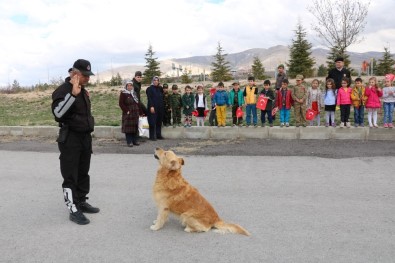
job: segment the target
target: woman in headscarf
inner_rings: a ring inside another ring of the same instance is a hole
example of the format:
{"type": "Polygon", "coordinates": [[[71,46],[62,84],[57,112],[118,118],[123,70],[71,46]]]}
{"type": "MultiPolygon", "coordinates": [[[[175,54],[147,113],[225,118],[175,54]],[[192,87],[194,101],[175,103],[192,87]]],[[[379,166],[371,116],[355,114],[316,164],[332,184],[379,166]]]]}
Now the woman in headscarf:
{"type": "Polygon", "coordinates": [[[131,147],[134,145],[138,146],[139,144],[137,140],[138,136],[138,126],[139,116],[141,109],[139,100],[133,86],[133,82],[128,80],[123,91],[122,89],[119,99],[119,105],[122,111],[122,133],[125,133],[126,141],[128,146],[131,147]]]}
{"type": "Polygon", "coordinates": [[[147,114],[149,125],[149,139],[154,141],[157,139],[164,139],[161,134],[161,129],[164,113],[164,108],[163,91],[159,84],[159,77],[156,76],[152,78],[151,86],[146,89],[147,99],[148,100],[147,104],[147,108],[148,114],[147,114]]]}

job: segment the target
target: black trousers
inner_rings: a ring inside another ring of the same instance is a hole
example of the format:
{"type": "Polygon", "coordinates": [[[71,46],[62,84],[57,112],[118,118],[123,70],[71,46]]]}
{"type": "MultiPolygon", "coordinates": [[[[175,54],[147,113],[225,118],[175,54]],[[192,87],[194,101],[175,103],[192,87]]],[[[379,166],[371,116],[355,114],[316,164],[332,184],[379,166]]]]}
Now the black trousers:
{"type": "Polygon", "coordinates": [[[209,116],[209,125],[212,126],[217,126],[218,124],[216,114],[216,109],[212,110],[211,109],[209,116]]]}
{"type": "Polygon", "coordinates": [[[340,105],[341,121],[342,122],[346,124],[346,122],[349,122],[350,110],[350,106],[352,105],[340,105]]]}
{"type": "Polygon", "coordinates": [[[90,133],[80,133],[69,131],[66,141],[63,143],[58,143],[58,147],[60,151],[60,168],[63,179],[62,185],[64,193],[65,201],[70,210],[73,212],[72,207],[74,205],[85,201],[90,190],[90,178],[89,173],[92,150],[92,138],[90,133]]]}
{"type": "Polygon", "coordinates": [[[160,111],[154,114],[150,113],[147,116],[148,121],[149,125],[149,139],[155,139],[160,138],[162,137],[161,132],[162,123],[163,119],[163,111],[160,111]]]}

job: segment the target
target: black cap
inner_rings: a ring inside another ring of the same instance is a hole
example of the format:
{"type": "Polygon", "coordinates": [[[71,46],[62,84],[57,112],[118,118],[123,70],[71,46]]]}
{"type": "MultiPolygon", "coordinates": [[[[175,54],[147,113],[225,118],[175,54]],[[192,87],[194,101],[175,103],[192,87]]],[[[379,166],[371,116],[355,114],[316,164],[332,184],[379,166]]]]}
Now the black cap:
{"type": "Polygon", "coordinates": [[[255,81],[255,78],[253,76],[249,76],[248,79],[248,81],[253,80],[251,81],[255,81]]]}
{"type": "Polygon", "coordinates": [[[73,67],[74,68],[80,71],[83,75],[88,76],[94,75],[91,70],[91,65],[89,61],[82,59],[78,59],[78,60],[74,62],[73,67]]]}
{"type": "Polygon", "coordinates": [[[223,82],[219,82],[218,85],[219,86],[224,87],[224,86],[223,82]]]}
{"type": "Polygon", "coordinates": [[[168,84],[166,83],[164,83],[163,86],[163,88],[168,88],[168,84]]]}
{"type": "Polygon", "coordinates": [[[138,76],[142,77],[140,76],[142,76],[142,72],[140,71],[136,71],[135,73],[135,77],[138,76]]]}
{"type": "Polygon", "coordinates": [[[335,60],[335,62],[342,61],[343,63],[344,59],[343,57],[337,57],[335,60]]]}

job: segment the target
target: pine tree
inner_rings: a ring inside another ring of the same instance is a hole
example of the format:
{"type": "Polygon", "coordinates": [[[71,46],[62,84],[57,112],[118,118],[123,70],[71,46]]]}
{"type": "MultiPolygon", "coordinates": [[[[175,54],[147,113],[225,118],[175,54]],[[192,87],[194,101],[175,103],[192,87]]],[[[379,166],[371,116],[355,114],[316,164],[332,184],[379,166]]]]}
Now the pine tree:
{"type": "Polygon", "coordinates": [[[184,72],[181,76],[181,83],[186,84],[192,83],[192,78],[190,78],[187,70],[184,70],[184,72]]]}
{"type": "Polygon", "coordinates": [[[346,51],[338,47],[332,47],[329,52],[327,58],[329,60],[325,61],[327,62],[327,68],[330,69],[335,68],[335,62],[336,58],[341,57],[344,59],[344,65],[346,68],[350,65],[351,61],[350,62],[349,56],[346,52],[346,51]]]}
{"type": "Polygon", "coordinates": [[[111,80],[110,81],[110,85],[113,86],[117,86],[122,85],[122,76],[121,78],[120,73],[116,73],[118,74],[116,76],[112,76],[111,80]]]}
{"type": "Polygon", "coordinates": [[[211,74],[213,81],[227,81],[232,79],[232,74],[231,76],[230,70],[231,70],[229,65],[230,63],[224,58],[228,55],[227,54],[223,54],[223,49],[220,44],[220,42],[218,42],[217,50],[217,54],[214,56],[215,60],[215,61],[210,64],[213,66],[211,74]]]}
{"type": "Polygon", "coordinates": [[[265,71],[265,70],[261,61],[258,57],[254,57],[252,68],[252,73],[255,78],[261,80],[265,79],[267,77],[264,75],[265,71]]]}
{"type": "Polygon", "coordinates": [[[320,77],[324,77],[328,75],[328,69],[322,64],[321,64],[318,69],[317,76],[320,77]]]}
{"type": "Polygon", "coordinates": [[[154,56],[155,52],[153,52],[152,45],[150,44],[147,52],[145,55],[146,64],[145,67],[148,68],[144,71],[143,76],[144,76],[143,83],[147,84],[151,83],[151,81],[154,76],[158,76],[158,78],[161,74],[160,67],[159,68],[160,63],[156,60],[159,58],[154,58],[154,56]]]}
{"type": "Polygon", "coordinates": [[[296,35],[296,39],[292,39],[292,45],[288,48],[290,48],[290,59],[288,65],[287,63],[288,69],[287,73],[290,77],[294,78],[297,74],[301,74],[305,77],[309,77],[313,76],[314,69],[313,71],[314,60],[311,56],[312,52],[311,51],[312,46],[306,39],[306,33],[299,20],[297,27],[295,31],[296,35]]]}
{"type": "Polygon", "coordinates": [[[393,66],[395,65],[395,60],[393,59],[391,54],[388,48],[386,46],[384,49],[384,53],[382,59],[379,59],[378,61],[377,70],[376,74],[382,76],[389,73],[394,73],[395,71],[393,66]]]}

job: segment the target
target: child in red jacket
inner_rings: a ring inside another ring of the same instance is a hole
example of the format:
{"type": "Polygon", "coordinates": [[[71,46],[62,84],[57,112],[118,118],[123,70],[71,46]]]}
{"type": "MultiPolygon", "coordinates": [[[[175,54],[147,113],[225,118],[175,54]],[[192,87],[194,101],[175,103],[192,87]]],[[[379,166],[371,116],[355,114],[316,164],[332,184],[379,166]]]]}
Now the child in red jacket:
{"type": "Polygon", "coordinates": [[[347,77],[343,77],[341,83],[342,87],[338,89],[337,100],[337,106],[340,106],[341,121],[340,126],[341,128],[345,126],[349,128],[351,127],[349,120],[351,103],[351,92],[352,90],[350,86],[349,88],[350,81],[347,77]]]}
{"type": "Polygon", "coordinates": [[[277,91],[276,102],[276,107],[278,107],[280,114],[280,127],[284,126],[289,127],[290,111],[293,102],[291,94],[291,90],[288,90],[288,86],[289,82],[288,79],[284,79],[282,82],[281,88],[277,91]]]}
{"type": "Polygon", "coordinates": [[[377,86],[377,81],[375,77],[373,77],[369,79],[369,85],[370,86],[365,89],[365,94],[367,97],[366,106],[365,106],[368,112],[368,119],[369,125],[372,129],[372,127],[378,128],[377,121],[377,115],[378,109],[382,108],[381,107],[381,103],[379,98],[383,95],[381,88],[377,86]],[[372,120],[373,118],[373,122],[372,124],[372,120]]]}

